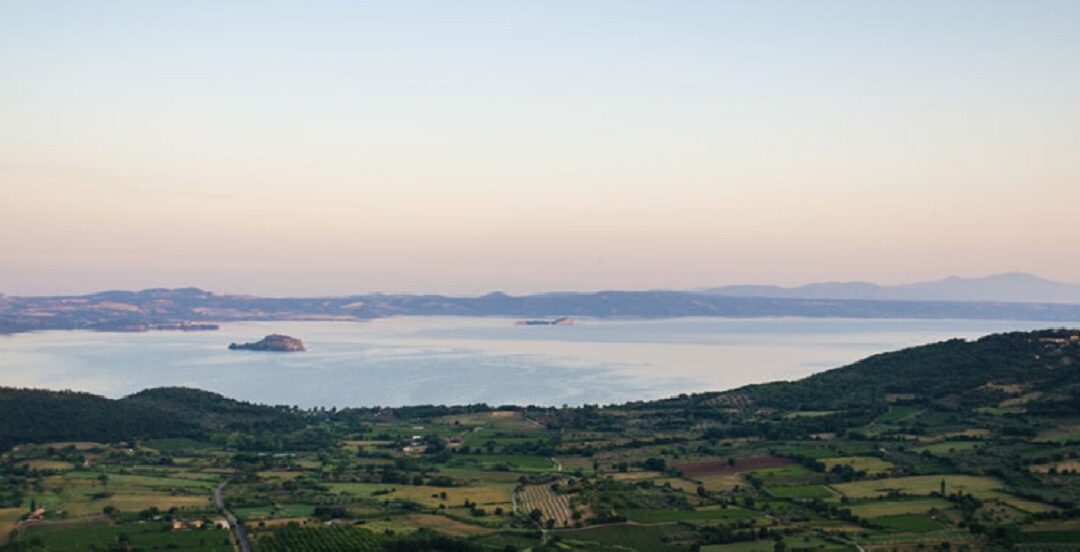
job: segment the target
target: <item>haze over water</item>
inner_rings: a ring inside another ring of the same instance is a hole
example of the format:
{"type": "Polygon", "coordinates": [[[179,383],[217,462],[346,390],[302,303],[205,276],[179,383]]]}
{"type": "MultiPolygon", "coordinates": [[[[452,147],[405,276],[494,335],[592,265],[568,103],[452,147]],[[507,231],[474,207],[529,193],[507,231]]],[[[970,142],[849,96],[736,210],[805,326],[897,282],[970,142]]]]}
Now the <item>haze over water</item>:
{"type": "Polygon", "coordinates": [[[149,387],[181,385],[215,391],[234,398],[264,403],[309,406],[354,406],[469,403],[549,405],[616,402],[659,398],[679,393],[729,389],[746,384],[799,378],[881,352],[957,337],[973,338],[990,333],[1061,326],[1057,323],[957,320],[873,320],[787,318],[755,319],[692,318],[653,320],[579,320],[575,326],[522,327],[505,318],[402,317],[360,322],[261,322],[227,323],[217,332],[98,333],[81,331],[53,331],[0,336],[0,380],[10,386],[81,390],[118,397],[149,387]],[[227,351],[227,343],[253,341],[275,331],[303,339],[309,352],[292,354],[227,351]]]}

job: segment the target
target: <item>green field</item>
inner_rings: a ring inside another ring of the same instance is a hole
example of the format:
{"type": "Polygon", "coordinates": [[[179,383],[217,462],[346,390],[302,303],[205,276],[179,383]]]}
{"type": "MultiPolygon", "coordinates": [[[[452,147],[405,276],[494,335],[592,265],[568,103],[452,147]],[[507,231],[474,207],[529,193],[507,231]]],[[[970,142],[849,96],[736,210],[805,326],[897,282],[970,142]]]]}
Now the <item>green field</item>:
{"type": "Polygon", "coordinates": [[[879,526],[887,530],[899,532],[923,532],[934,531],[942,528],[941,524],[925,515],[919,514],[904,514],[900,515],[893,515],[878,517],[873,520],[874,525],[879,526]]]}
{"type": "Polygon", "coordinates": [[[552,471],[556,468],[549,458],[540,456],[509,454],[462,454],[455,456],[452,466],[474,466],[486,469],[500,469],[538,471],[552,471]]]}
{"type": "Polygon", "coordinates": [[[933,509],[945,510],[954,506],[946,500],[934,498],[930,499],[899,500],[893,501],[881,501],[852,505],[850,509],[854,515],[865,518],[875,518],[885,516],[892,516],[908,514],[924,514],[933,509]]]}
{"type": "Polygon", "coordinates": [[[767,489],[768,493],[775,497],[794,498],[800,499],[829,498],[835,496],[825,486],[819,485],[798,485],[796,486],[768,487],[767,489]]]}
{"type": "Polygon", "coordinates": [[[310,504],[294,503],[288,503],[286,504],[280,504],[250,507],[239,507],[232,509],[236,516],[244,520],[257,520],[271,518],[287,518],[311,516],[314,512],[315,506],[310,504]]]}
{"type": "Polygon", "coordinates": [[[668,552],[681,552],[688,549],[670,542],[673,537],[677,538],[679,534],[687,532],[675,524],[652,526],[624,525],[613,525],[577,530],[558,530],[553,533],[564,541],[572,542],[595,543],[607,546],[620,546],[643,551],[668,552]]]}
{"type": "Polygon", "coordinates": [[[947,456],[952,454],[971,450],[977,447],[981,441],[968,440],[970,441],[944,441],[914,448],[913,450],[917,452],[928,452],[935,455],[942,456],[947,456]]]}
{"type": "Polygon", "coordinates": [[[831,486],[843,495],[850,498],[873,498],[886,496],[892,491],[910,495],[928,495],[941,490],[941,480],[945,481],[946,493],[961,492],[979,497],[992,497],[997,489],[1001,488],[1002,484],[994,478],[980,476],[960,475],[951,475],[935,476],[911,476],[835,484],[831,486]]]}
{"type": "Polygon", "coordinates": [[[883,460],[875,457],[861,456],[851,456],[849,457],[832,457],[818,459],[825,465],[827,470],[832,470],[835,466],[842,465],[846,465],[851,466],[854,470],[865,472],[872,475],[890,472],[893,467],[892,463],[883,460]]]}
{"type": "Polygon", "coordinates": [[[696,510],[651,510],[636,509],[624,510],[619,512],[629,520],[639,523],[648,524],[679,522],[688,522],[751,517],[752,513],[740,508],[731,507],[729,508],[720,508],[696,510]]]}
{"type": "Polygon", "coordinates": [[[49,552],[83,552],[94,547],[110,550],[125,539],[133,549],[149,550],[153,549],[189,551],[211,550],[226,551],[233,551],[228,532],[217,528],[171,531],[167,524],[157,523],[119,526],[100,523],[93,524],[44,526],[28,528],[18,539],[22,542],[36,542],[38,539],[49,552]]]}

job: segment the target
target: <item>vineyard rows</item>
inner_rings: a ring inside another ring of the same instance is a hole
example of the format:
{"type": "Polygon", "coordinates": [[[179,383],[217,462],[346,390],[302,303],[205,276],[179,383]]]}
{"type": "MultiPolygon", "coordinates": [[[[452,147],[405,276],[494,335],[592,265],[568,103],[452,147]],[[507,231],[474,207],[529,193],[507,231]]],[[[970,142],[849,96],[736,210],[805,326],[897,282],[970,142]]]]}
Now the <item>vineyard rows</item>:
{"type": "Polygon", "coordinates": [[[553,519],[556,527],[570,526],[573,522],[572,520],[573,510],[570,505],[569,496],[554,492],[549,485],[528,485],[521,488],[518,492],[518,498],[523,513],[527,515],[534,510],[540,510],[543,522],[553,519]]]}

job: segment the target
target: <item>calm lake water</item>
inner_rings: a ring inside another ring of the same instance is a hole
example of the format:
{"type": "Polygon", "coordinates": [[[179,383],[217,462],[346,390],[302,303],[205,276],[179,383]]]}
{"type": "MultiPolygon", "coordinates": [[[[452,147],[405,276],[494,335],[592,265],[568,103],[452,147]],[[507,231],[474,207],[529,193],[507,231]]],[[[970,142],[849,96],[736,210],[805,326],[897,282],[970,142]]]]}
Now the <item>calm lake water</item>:
{"type": "Polygon", "coordinates": [[[972,338],[995,332],[1063,326],[1059,323],[954,320],[748,319],[692,318],[657,320],[580,320],[573,326],[515,326],[511,318],[403,317],[361,322],[252,322],[223,324],[219,332],[157,332],[134,334],[56,331],[0,336],[0,385],[83,390],[116,398],[147,387],[181,385],[216,391],[235,398],[266,403],[311,406],[359,406],[433,403],[458,404],[478,402],[550,405],[617,402],[664,397],[678,393],[728,389],[746,384],[802,377],[877,353],[954,337],[972,338]],[[225,350],[228,343],[254,341],[269,333],[283,333],[303,339],[309,352],[290,354],[225,350]]]}

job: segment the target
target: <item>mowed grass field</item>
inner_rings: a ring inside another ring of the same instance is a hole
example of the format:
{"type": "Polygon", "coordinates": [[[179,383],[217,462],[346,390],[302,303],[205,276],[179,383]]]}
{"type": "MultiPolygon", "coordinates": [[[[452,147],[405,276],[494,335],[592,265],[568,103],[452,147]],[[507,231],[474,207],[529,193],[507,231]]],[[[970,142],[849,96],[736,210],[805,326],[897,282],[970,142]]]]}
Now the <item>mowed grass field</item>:
{"type": "Polygon", "coordinates": [[[854,515],[865,518],[875,518],[885,516],[891,516],[911,514],[924,514],[933,509],[947,510],[954,505],[943,499],[934,498],[932,499],[900,500],[873,502],[851,506],[851,510],[854,515]]]}
{"type": "Polygon", "coordinates": [[[822,458],[818,460],[824,464],[827,470],[832,470],[835,466],[842,465],[850,465],[854,470],[864,472],[872,475],[877,474],[888,473],[893,469],[893,464],[884,460],[875,457],[863,456],[849,456],[845,457],[838,457],[822,458]]]}
{"type": "Polygon", "coordinates": [[[400,485],[374,483],[328,483],[328,487],[335,491],[360,497],[388,500],[404,500],[418,503],[427,507],[436,508],[442,503],[448,507],[462,505],[466,499],[483,507],[503,507],[510,510],[512,493],[515,485],[511,483],[492,483],[480,485],[459,487],[447,487],[400,485]],[[442,499],[438,496],[445,491],[447,499],[442,499]],[[384,494],[375,494],[389,491],[384,494]]]}
{"type": "Polygon", "coordinates": [[[942,479],[946,481],[946,493],[961,492],[980,498],[991,498],[997,490],[1002,487],[1002,482],[990,477],[963,475],[926,475],[924,476],[911,476],[833,484],[832,488],[851,499],[884,497],[893,491],[911,495],[926,495],[940,491],[942,479]]]}

